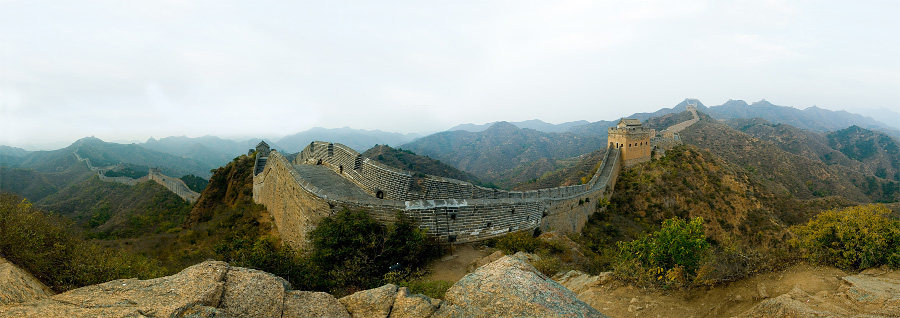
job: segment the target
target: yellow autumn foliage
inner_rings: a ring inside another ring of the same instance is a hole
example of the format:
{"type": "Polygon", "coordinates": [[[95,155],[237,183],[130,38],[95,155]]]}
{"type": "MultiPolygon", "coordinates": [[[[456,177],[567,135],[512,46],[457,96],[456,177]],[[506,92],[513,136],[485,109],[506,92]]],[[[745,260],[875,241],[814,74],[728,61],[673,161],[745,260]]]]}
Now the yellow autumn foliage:
{"type": "Polygon", "coordinates": [[[883,205],[862,205],[843,209],[826,211],[820,214],[806,224],[792,227],[792,231],[797,237],[791,241],[793,246],[800,248],[804,257],[815,263],[834,265],[843,269],[862,269],[875,266],[886,265],[893,267],[900,267],[900,220],[888,217],[891,211],[883,205]]]}

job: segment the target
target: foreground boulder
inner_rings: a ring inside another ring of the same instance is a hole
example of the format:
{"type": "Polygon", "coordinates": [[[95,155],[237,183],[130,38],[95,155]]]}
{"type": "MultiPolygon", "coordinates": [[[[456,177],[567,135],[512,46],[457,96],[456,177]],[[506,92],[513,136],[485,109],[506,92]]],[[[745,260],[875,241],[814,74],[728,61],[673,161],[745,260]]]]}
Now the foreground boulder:
{"type": "MultiPolygon", "coordinates": [[[[302,315],[283,315],[283,312],[298,313],[309,312],[312,307],[321,310],[321,305],[330,299],[334,304],[338,301],[332,296],[320,297],[314,302],[302,302],[286,296],[290,286],[286,281],[279,277],[261,271],[229,266],[226,262],[208,261],[190,267],[175,275],[148,280],[124,279],[80,288],[45,299],[14,306],[0,307],[0,317],[263,317],[306,317],[302,315]],[[310,308],[295,308],[303,305],[310,308]]],[[[341,310],[346,316],[346,310],[338,306],[335,313],[327,312],[321,316],[340,317],[341,310]]]]}
{"type": "Polygon", "coordinates": [[[175,275],[147,280],[125,279],[84,287],[44,299],[9,306],[0,306],[0,317],[280,317],[375,317],[379,318],[436,317],[606,317],[578,299],[574,294],[518,258],[506,256],[469,274],[448,290],[445,301],[430,298],[390,284],[337,299],[326,293],[291,290],[290,284],[281,278],[261,271],[231,266],[223,262],[209,261],[190,267],[175,275]]]}
{"type": "Polygon", "coordinates": [[[447,291],[444,303],[433,317],[607,317],[578,299],[575,294],[546,276],[524,261],[516,257],[504,256],[498,260],[482,267],[473,273],[467,275],[447,291]]]}
{"type": "Polygon", "coordinates": [[[34,277],[29,273],[0,257],[0,306],[33,301],[49,297],[53,294],[49,288],[34,277]]]}

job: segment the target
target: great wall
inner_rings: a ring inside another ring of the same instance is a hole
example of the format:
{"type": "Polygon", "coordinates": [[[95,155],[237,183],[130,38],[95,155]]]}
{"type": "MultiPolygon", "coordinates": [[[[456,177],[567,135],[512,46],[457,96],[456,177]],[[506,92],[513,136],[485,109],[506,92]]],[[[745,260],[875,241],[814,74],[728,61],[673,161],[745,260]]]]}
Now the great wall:
{"type": "Polygon", "coordinates": [[[132,186],[150,180],[156,182],[183,199],[191,203],[195,202],[199,199],[200,194],[192,190],[180,179],[164,175],[158,169],[150,168],[147,175],[136,179],[124,176],[116,177],[109,177],[104,174],[108,171],[112,171],[122,168],[119,166],[108,166],[98,167],[92,165],[90,158],[82,158],[78,153],[79,148],[74,151],[75,158],[80,161],[85,162],[90,170],[98,172],[97,176],[101,181],[110,182],[114,182],[132,186]]]}
{"type": "Polygon", "coordinates": [[[652,156],[680,143],[675,128],[679,131],[699,120],[694,107],[689,109],[695,118],[665,130],[663,136],[657,136],[654,130],[642,127],[639,121],[624,119],[615,127],[610,128],[609,146],[598,170],[586,184],[529,191],[510,191],[481,187],[463,181],[415,173],[390,167],[365,157],[343,144],[318,141],[310,143],[291,163],[287,157],[262,142],[255,149],[256,161],[253,180],[253,200],[267,207],[283,240],[295,249],[308,246],[308,234],[323,219],[344,209],[362,209],[381,222],[393,222],[401,213],[415,222],[431,236],[441,242],[462,243],[483,240],[516,231],[556,231],[564,233],[579,232],[602,199],[608,199],[622,168],[651,160],[652,156]]]}

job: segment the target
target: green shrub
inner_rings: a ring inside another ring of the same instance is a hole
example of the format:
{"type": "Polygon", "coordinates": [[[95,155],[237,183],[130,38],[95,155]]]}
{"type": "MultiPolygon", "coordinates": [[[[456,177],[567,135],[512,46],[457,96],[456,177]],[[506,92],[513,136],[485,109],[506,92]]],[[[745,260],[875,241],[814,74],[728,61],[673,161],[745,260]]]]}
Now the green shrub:
{"type": "Polygon", "coordinates": [[[403,270],[387,272],[383,277],[383,284],[394,284],[400,287],[407,287],[411,294],[423,294],[434,299],[443,299],[447,290],[453,285],[453,282],[437,280],[435,281],[425,279],[425,272],[422,270],[403,269],[403,270]]]}
{"type": "Polygon", "coordinates": [[[495,247],[501,250],[507,255],[512,255],[520,251],[531,253],[534,253],[537,248],[541,245],[541,241],[537,238],[534,237],[525,231],[520,231],[518,232],[510,233],[496,239],[495,247]]]}
{"type": "Polygon", "coordinates": [[[900,267],[900,221],[887,217],[892,212],[883,205],[867,205],[827,211],[820,214],[806,224],[792,227],[792,232],[796,234],[796,238],[791,241],[792,245],[801,249],[804,257],[815,263],[833,265],[843,269],[862,269],[886,264],[892,267],[900,267]]]}
{"type": "Polygon", "coordinates": [[[73,230],[74,225],[66,220],[48,215],[34,208],[31,203],[14,195],[0,193],[0,255],[26,270],[55,291],[60,292],[87,285],[96,284],[120,278],[138,278],[145,279],[157,277],[166,274],[159,264],[144,257],[101,247],[85,240],[73,230]]]}
{"type": "Polygon", "coordinates": [[[644,236],[630,242],[621,242],[617,243],[620,250],[616,260],[615,269],[618,276],[623,279],[636,281],[643,284],[649,284],[667,287],[672,286],[687,286],[692,284],[698,269],[710,246],[703,231],[703,219],[698,217],[689,222],[679,218],[665,219],[660,230],[644,236]]]}
{"type": "Polygon", "coordinates": [[[439,247],[429,241],[424,230],[418,229],[411,220],[399,213],[395,222],[386,226],[372,219],[367,212],[345,210],[323,220],[310,234],[313,247],[312,260],[318,268],[325,272],[332,284],[332,293],[340,295],[363,289],[377,287],[382,281],[382,276],[387,273],[391,265],[399,263],[403,268],[420,268],[439,254],[439,247]]]}
{"type": "Polygon", "coordinates": [[[286,245],[280,245],[274,238],[264,236],[254,240],[246,238],[230,238],[213,247],[218,259],[228,261],[231,265],[262,270],[281,277],[289,281],[295,290],[322,290],[329,286],[328,282],[323,281],[317,267],[301,254],[296,252],[286,245]]]}
{"type": "Polygon", "coordinates": [[[559,272],[562,267],[562,263],[559,257],[552,255],[548,253],[541,253],[538,258],[530,262],[533,267],[545,275],[552,276],[559,272]]]}

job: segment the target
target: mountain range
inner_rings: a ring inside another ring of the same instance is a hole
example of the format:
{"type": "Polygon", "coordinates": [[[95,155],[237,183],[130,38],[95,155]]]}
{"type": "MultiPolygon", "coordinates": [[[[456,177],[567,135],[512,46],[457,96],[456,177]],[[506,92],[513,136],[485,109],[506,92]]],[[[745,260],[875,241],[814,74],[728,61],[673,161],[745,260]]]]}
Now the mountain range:
{"type": "Polygon", "coordinates": [[[502,187],[511,187],[518,183],[535,178],[546,172],[557,169],[556,160],[570,158],[594,151],[604,147],[606,140],[598,136],[581,136],[570,133],[561,133],[543,132],[527,128],[523,129],[507,122],[497,122],[485,131],[473,132],[459,130],[442,132],[430,135],[401,146],[418,154],[428,156],[449,164],[474,175],[484,181],[494,183],[502,187]]]}

